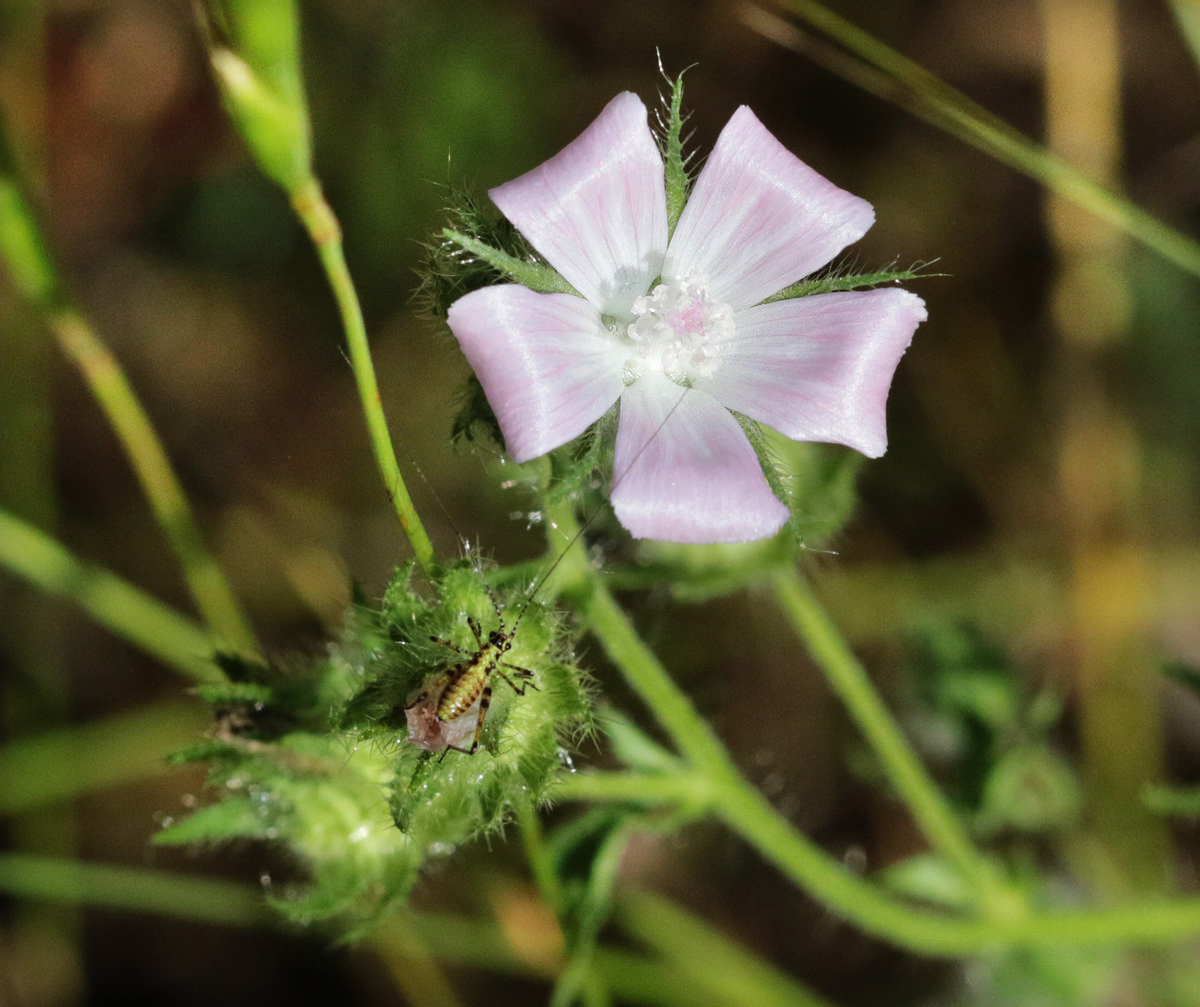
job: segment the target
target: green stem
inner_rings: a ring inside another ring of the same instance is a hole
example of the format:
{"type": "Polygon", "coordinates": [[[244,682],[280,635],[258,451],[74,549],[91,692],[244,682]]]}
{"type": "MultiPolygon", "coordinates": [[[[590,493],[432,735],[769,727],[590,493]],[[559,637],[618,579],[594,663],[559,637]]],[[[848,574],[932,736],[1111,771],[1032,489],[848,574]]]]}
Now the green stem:
{"type": "MultiPolygon", "coordinates": [[[[711,811],[811,895],[870,933],[914,950],[954,953],[963,950],[964,924],[929,912],[907,908],[887,897],[867,881],[851,873],[796,830],[742,777],[717,737],[640,638],[626,616],[579,552],[563,560],[563,576],[575,575],[565,592],[573,595],[589,628],[698,774],[707,780],[711,811]]],[[[565,515],[559,518],[559,532],[563,531],[565,515]]]]}
{"type": "Polygon", "coordinates": [[[196,624],[107,570],[80,562],[58,542],[33,526],[0,509],[0,565],[44,590],[75,602],[102,626],[196,680],[215,681],[221,678],[211,658],[215,645],[213,639],[196,624]]]}
{"type": "Polygon", "coordinates": [[[1003,889],[991,865],[976,848],[933,780],[927,773],[873,687],[867,675],[800,574],[791,567],[774,573],[772,580],[777,602],[879,759],[889,779],[931,844],[957,867],[984,898],[1002,900],[1010,895],[1003,889]]]}
{"type": "Polygon", "coordinates": [[[711,800],[711,789],[706,778],[699,773],[685,772],[642,773],[588,770],[564,775],[556,785],[552,797],[557,799],[595,803],[608,802],[632,804],[647,807],[661,806],[706,808],[711,800]]]}
{"type": "Polygon", "coordinates": [[[310,177],[290,194],[293,207],[310,235],[333,291],[345,332],[349,354],[370,441],[386,490],[418,562],[427,572],[435,565],[436,559],[431,541],[418,515],[399,468],[382,404],[361,307],[345,260],[340,226],[315,177],[310,177]]]}
{"type": "Polygon", "coordinates": [[[252,631],[222,571],[206,549],[187,498],[150,419],[118,362],[82,315],[69,308],[51,310],[49,320],[63,352],[77,366],[127,454],[159,525],[163,528],[182,567],[184,577],[200,611],[222,645],[251,658],[259,653],[252,631]]]}
{"type": "Polygon", "coordinates": [[[748,6],[742,16],[753,28],[784,47],[800,51],[864,89],[903,108],[1026,175],[1127,234],[1185,271],[1200,277],[1200,244],[1093,180],[1067,162],[1044,149],[928,71],[814,0],[772,0],[777,6],[804,21],[845,48],[853,57],[837,52],[816,52],[797,28],[757,7],[748,6]]]}

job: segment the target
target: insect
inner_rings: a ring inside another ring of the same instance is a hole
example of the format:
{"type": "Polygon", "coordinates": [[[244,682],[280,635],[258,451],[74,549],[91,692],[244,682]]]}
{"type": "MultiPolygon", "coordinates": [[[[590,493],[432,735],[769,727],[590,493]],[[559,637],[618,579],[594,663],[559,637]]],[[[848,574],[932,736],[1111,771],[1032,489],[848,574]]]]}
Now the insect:
{"type": "Polygon", "coordinates": [[[478,647],[473,653],[441,637],[431,636],[431,640],[461,654],[467,659],[440,675],[405,708],[409,741],[418,747],[433,751],[442,749],[442,759],[450,749],[472,755],[478,748],[492,693],[491,675],[495,674],[510,686],[517,695],[523,696],[528,688],[535,688],[533,671],[502,660],[511,648],[524,609],[510,633],[505,626],[500,606],[488,590],[500,626],[485,636],[476,620],[468,615],[467,621],[478,647]],[[469,736],[472,744],[464,747],[469,736]]]}

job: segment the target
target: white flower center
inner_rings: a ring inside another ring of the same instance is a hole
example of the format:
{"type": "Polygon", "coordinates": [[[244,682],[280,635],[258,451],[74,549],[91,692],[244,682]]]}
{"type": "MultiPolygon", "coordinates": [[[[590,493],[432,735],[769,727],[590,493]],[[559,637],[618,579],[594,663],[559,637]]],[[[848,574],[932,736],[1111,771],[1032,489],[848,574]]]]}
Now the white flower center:
{"type": "Polygon", "coordinates": [[[638,298],[632,305],[633,319],[626,328],[625,333],[633,351],[625,366],[625,382],[630,385],[643,374],[652,371],[662,373],[676,383],[689,387],[697,378],[711,377],[717,370],[723,345],[735,334],[733,311],[729,305],[709,298],[704,277],[690,277],[659,284],[647,295],[638,298]]]}

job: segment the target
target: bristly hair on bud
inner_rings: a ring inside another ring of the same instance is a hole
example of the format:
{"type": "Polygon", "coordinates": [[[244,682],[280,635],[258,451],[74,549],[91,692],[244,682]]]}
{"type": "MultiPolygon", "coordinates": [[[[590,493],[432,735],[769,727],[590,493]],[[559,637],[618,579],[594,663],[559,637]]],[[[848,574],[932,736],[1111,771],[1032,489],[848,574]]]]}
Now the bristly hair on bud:
{"type": "Polygon", "coordinates": [[[283,846],[303,868],[303,876],[276,887],[272,901],[288,919],[301,923],[328,921],[352,938],[406,898],[425,860],[502,827],[519,811],[545,801],[571,747],[592,729],[589,681],[571,660],[571,643],[560,616],[522,591],[493,589],[476,563],[463,559],[418,586],[412,563],[397,570],[380,607],[361,605],[350,611],[342,639],[324,659],[286,668],[223,660],[229,682],[203,690],[218,714],[210,738],[175,756],[175,762],[207,762],[214,802],[163,828],[156,841],[177,844],[252,838],[283,846]],[[469,703],[442,702],[452,682],[469,703]]]}
{"type": "Polygon", "coordinates": [[[669,94],[660,94],[661,105],[655,115],[658,126],[658,136],[664,159],[667,207],[668,234],[672,234],[686,204],[692,181],[692,163],[695,152],[684,150],[691,137],[683,135],[683,128],[688,118],[682,111],[683,87],[683,76],[691,66],[687,67],[675,78],[669,77],[663,65],[660,52],[658,62],[659,70],[670,89],[669,94]]]}

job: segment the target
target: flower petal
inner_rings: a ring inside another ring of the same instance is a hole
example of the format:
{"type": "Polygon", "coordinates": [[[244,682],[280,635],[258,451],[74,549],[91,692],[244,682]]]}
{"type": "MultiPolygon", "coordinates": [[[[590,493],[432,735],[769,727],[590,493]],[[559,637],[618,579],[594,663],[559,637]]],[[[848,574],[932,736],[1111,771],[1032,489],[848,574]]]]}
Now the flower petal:
{"type": "Polygon", "coordinates": [[[697,180],[672,237],[663,270],[664,279],[707,278],[710,295],[737,308],[753,305],[829,262],[841,250],[863,236],[875,220],[871,204],[839,188],[794,156],[767,130],[748,107],[742,105],[728,121],[697,180]]]}
{"type": "Polygon", "coordinates": [[[636,95],[627,91],[614,98],[580,136],[539,167],[488,192],[496,205],[558,272],[604,313],[627,318],[634,299],[646,293],[652,280],[659,275],[667,241],[665,181],[662,157],[648,126],[646,108],[636,95]]]}
{"type": "Polygon", "coordinates": [[[712,397],[694,389],[686,390],[653,372],[644,376],[622,394],[614,463],[615,479],[611,497],[618,520],[636,537],[686,543],[738,542],[762,538],[777,532],[787,520],[789,511],[770,491],[753,448],[735,418],[712,397]]]}
{"type": "Polygon", "coordinates": [[[518,462],[534,458],[574,438],[601,416],[616,400],[623,389],[622,370],[625,353],[603,326],[596,307],[571,294],[538,294],[520,285],[507,284],[481,288],[457,300],[449,309],[447,321],[483,388],[501,427],[509,454],[518,462]]]}
{"type": "Polygon", "coordinates": [[[828,293],[758,305],[735,314],[737,336],[720,346],[720,365],[713,377],[695,382],[727,407],[771,426],[792,439],[846,444],[871,458],[881,456],[887,448],[885,404],[894,372],[918,324],[927,317],[923,300],[908,291],[892,288],[866,291],[828,293]]]}

